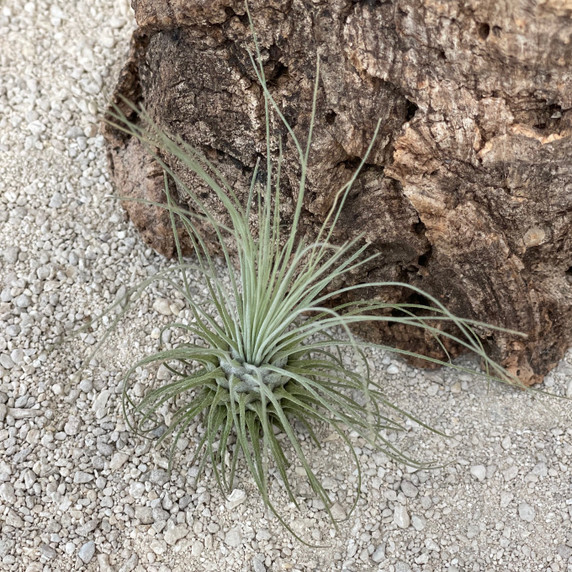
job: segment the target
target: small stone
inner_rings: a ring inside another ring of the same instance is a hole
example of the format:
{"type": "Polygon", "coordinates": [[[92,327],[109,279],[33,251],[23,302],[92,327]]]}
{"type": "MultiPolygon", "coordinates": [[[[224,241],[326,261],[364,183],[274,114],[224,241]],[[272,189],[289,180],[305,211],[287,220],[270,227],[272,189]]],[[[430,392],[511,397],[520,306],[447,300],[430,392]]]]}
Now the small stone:
{"type": "Polygon", "coordinates": [[[39,547],[39,552],[41,556],[49,560],[55,558],[57,554],[55,550],[49,546],[45,544],[42,543],[39,547]]]}
{"type": "Polygon", "coordinates": [[[521,502],[518,507],[518,512],[521,519],[527,522],[532,522],[535,518],[535,511],[532,506],[525,502],[521,502]]]}
{"type": "Polygon", "coordinates": [[[79,431],[80,421],[77,417],[70,416],[64,427],[64,431],[67,435],[72,436],[76,435],[79,431]]]}
{"type": "Polygon", "coordinates": [[[393,375],[400,373],[400,370],[396,365],[392,364],[387,369],[387,373],[393,375]]]}
{"type": "Polygon", "coordinates": [[[401,482],[401,489],[403,493],[406,497],[413,498],[415,498],[418,494],[418,488],[409,481],[405,480],[401,482]]]}
{"type": "Polygon", "coordinates": [[[79,484],[84,484],[89,482],[93,480],[94,479],[93,475],[83,471],[77,471],[74,475],[74,483],[79,484]]]}
{"type": "Polygon", "coordinates": [[[544,462],[540,462],[531,470],[531,474],[542,478],[546,477],[548,474],[548,470],[547,466],[544,462]]]}
{"type": "Polygon", "coordinates": [[[159,506],[155,507],[153,507],[152,512],[154,521],[159,522],[167,521],[170,517],[170,513],[163,509],[159,506]]]}
{"type": "Polygon", "coordinates": [[[413,515],[411,518],[411,522],[416,531],[420,531],[424,529],[426,524],[426,520],[423,516],[413,515]]]}
{"type": "Polygon", "coordinates": [[[0,423],[4,422],[5,419],[7,414],[7,407],[4,403],[0,403],[0,423]]]}
{"type": "Polygon", "coordinates": [[[99,553],[97,556],[97,561],[99,568],[99,572],[113,572],[113,570],[109,562],[109,557],[107,554],[103,553],[99,553]]]}
{"type": "Polygon", "coordinates": [[[500,506],[503,508],[507,507],[513,499],[513,494],[509,492],[501,492],[500,502],[500,506]]]}
{"type": "Polygon", "coordinates": [[[486,478],[486,467],[483,465],[474,465],[476,466],[471,466],[470,471],[471,473],[477,480],[482,481],[486,478]]]}
{"type": "Polygon", "coordinates": [[[167,549],[167,546],[165,542],[157,539],[154,539],[149,545],[149,546],[154,553],[158,555],[161,555],[165,553],[167,549]]]}
{"type": "Polygon", "coordinates": [[[11,504],[15,504],[17,500],[14,489],[13,484],[5,482],[0,485],[0,498],[6,502],[11,504]]]}
{"type": "Polygon", "coordinates": [[[134,551],[129,557],[122,565],[118,570],[118,572],[131,572],[136,569],[139,562],[139,557],[134,551]]]}
{"type": "Polygon", "coordinates": [[[4,251],[4,257],[5,261],[9,264],[14,264],[17,262],[20,251],[20,249],[16,246],[8,246],[4,251]]]}
{"type": "Polygon", "coordinates": [[[407,510],[405,506],[399,504],[395,506],[394,511],[393,519],[395,524],[400,528],[405,529],[409,527],[410,523],[410,517],[407,510]]]}
{"type": "Polygon", "coordinates": [[[10,354],[10,357],[14,364],[21,364],[24,360],[25,355],[23,350],[18,348],[13,350],[10,354]]]}
{"type": "Polygon", "coordinates": [[[238,489],[234,489],[228,497],[226,505],[228,510],[232,510],[241,504],[246,500],[246,494],[244,490],[238,489]]]}
{"type": "Polygon", "coordinates": [[[78,552],[79,557],[86,565],[90,562],[95,554],[95,541],[88,541],[81,546],[78,552]]]}
{"type": "Polygon", "coordinates": [[[263,561],[263,557],[258,555],[255,555],[252,560],[253,568],[254,572],[266,572],[266,568],[263,561]]]}
{"type": "Polygon", "coordinates": [[[167,471],[163,469],[156,468],[148,472],[147,476],[147,480],[157,485],[162,486],[169,481],[169,475],[167,471]]]}
{"type": "Polygon", "coordinates": [[[236,527],[229,530],[226,534],[224,540],[225,544],[231,547],[237,547],[241,544],[242,540],[242,536],[238,527],[236,527]]]}
{"type": "Polygon", "coordinates": [[[28,308],[31,304],[31,302],[30,297],[24,294],[22,294],[15,299],[15,303],[18,308],[23,308],[21,309],[28,308]]]}
{"type": "Polygon", "coordinates": [[[102,390],[101,392],[95,400],[92,406],[92,410],[93,410],[95,414],[97,419],[101,419],[105,416],[106,412],[106,408],[107,402],[110,396],[110,390],[102,390]]]}
{"type": "Polygon", "coordinates": [[[15,365],[11,358],[8,354],[1,354],[0,357],[0,365],[5,369],[12,369],[15,365]]]}
{"type": "Polygon", "coordinates": [[[385,544],[380,544],[371,555],[371,559],[376,563],[380,563],[385,557],[385,544]]]}
{"type": "Polygon", "coordinates": [[[159,313],[163,315],[167,316],[171,315],[171,310],[169,301],[163,298],[158,298],[153,304],[153,309],[159,313]]]}
{"type": "Polygon", "coordinates": [[[179,540],[183,538],[187,535],[189,531],[187,525],[175,525],[177,526],[168,527],[164,535],[164,539],[166,543],[172,546],[179,540]]]}
{"type": "Polygon", "coordinates": [[[512,465],[502,473],[505,480],[508,481],[514,479],[518,474],[518,467],[514,465],[512,465]]]}
{"type": "Polygon", "coordinates": [[[20,516],[13,510],[9,510],[6,516],[4,521],[6,525],[11,526],[15,528],[21,528],[24,526],[24,522],[20,516]]]}
{"type": "Polygon", "coordinates": [[[91,519],[81,526],[76,529],[77,534],[80,536],[86,537],[92,532],[96,529],[99,523],[97,519],[91,519]]]}
{"type": "Polygon", "coordinates": [[[330,510],[333,518],[337,521],[341,521],[346,519],[347,518],[347,514],[345,509],[344,509],[342,505],[336,502],[332,506],[330,510]]]}
{"type": "Polygon", "coordinates": [[[153,511],[151,507],[143,506],[135,506],[135,515],[138,520],[143,524],[152,524],[154,521],[153,515],[153,511]]]}
{"type": "Polygon", "coordinates": [[[145,486],[143,483],[137,482],[132,482],[129,488],[129,492],[132,497],[135,498],[141,498],[145,492],[145,486]]]}
{"type": "Polygon", "coordinates": [[[15,337],[19,335],[21,331],[21,327],[19,325],[15,324],[16,325],[11,325],[7,327],[5,331],[7,335],[11,337],[15,337]]]}
{"type": "Polygon", "coordinates": [[[61,208],[63,204],[63,200],[62,196],[59,192],[55,192],[52,196],[49,203],[49,207],[57,209],[61,208]]]}
{"type": "Polygon", "coordinates": [[[129,459],[128,455],[122,452],[116,452],[113,456],[110,462],[110,469],[113,471],[120,469],[125,463],[129,459]]]}
{"type": "Polygon", "coordinates": [[[91,379],[87,378],[81,381],[79,385],[79,389],[85,393],[88,393],[93,387],[93,383],[91,379]]]}

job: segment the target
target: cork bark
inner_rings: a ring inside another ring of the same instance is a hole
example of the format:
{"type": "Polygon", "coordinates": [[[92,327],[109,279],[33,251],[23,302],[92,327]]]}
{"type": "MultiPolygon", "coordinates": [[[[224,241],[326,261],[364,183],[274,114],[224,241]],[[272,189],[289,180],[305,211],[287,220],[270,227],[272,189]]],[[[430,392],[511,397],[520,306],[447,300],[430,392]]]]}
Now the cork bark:
{"type": "MultiPolygon", "coordinates": [[[[250,5],[270,91],[300,139],[306,141],[318,54],[321,64],[317,113],[302,230],[311,236],[323,221],[336,191],[348,180],[365,153],[379,118],[382,126],[376,144],[355,184],[334,239],[340,241],[361,234],[380,257],[352,281],[388,280],[410,282],[437,297],[455,314],[527,333],[527,339],[485,329],[478,330],[491,354],[527,384],[538,382],[557,363],[572,340],[572,0],[323,0],[251,0],[250,5]]],[[[253,42],[242,0],[132,0],[138,27],[133,37],[131,51],[116,89],[115,102],[122,106],[120,95],[144,106],[156,122],[202,150],[244,197],[257,160],[266,152],[263,97],[250,61],[253,42]]],[[[120,194],[157,201],[161,199],[163,179],[139,144],[106,127],[111,167],[120,194]]],[[[127,201],[124,206],[150,246],[170,257],[174,248],[168,218],[162,210],[127,201]]],[[[365,331],[366,336],[439,357],[441,349],[424,335],[394,326],[365,331]]],[[[300,172],[294,148],[286,142],[283,178],[284,224],[288,224],[300,172]]],[[[412,299],[407,290],[395,289],[369,293],[392,302],[412,299]]],[[[210,201],[207,191],[187,173],[181,174],[210,201]]],[[[278,121],[273,127],[286,134],[278,121]]]]}

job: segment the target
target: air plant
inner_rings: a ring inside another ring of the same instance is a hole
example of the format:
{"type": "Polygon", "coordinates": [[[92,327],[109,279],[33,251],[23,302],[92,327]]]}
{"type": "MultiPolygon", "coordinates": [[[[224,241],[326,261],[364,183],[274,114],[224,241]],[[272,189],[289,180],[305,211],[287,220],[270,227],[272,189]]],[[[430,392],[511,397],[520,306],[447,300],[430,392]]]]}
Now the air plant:
{"type": "MultiPolygon", "coordinates": [[[[489,376],[507,380],[507,373],[487,356],[474,328],[486,325],[453,316],[437,299],[408,284],[379,282],[338,287],[332,286],[374,258],[360,237],[336,245],[330,242],[350,190],[374,144],[379,124],[359,167],[340,190],[315,240],[308,243],[298,230],[305,194],[320,73],[317,65],[311,119],[306,143],[303,147],[268,90],[260,58],[250,56],[264,95],[267,144],[265,182],[259,183],[257,164],[246,201],[243,205],[218,169],[195,148],[159,129],[142,109],[137,109],[139,124],[130,121],[116,108],[112,125],[139,139],[165,170],[165,193],[178,255],[179,289],[193,318],[187,323],[174,323],[167,327],[195,341],[174,341],[172,349],[163,349],[135,363],[125,374],[123,404],[130,429],[147,435],[164,422],[158,410],[169,404],[174,412],[159,442],[171,436],[170,459],[189,427],[199,421],[205,429],[196,444],[193,460],[201,471],[208,462],[222,491],[232,490],[239,461],[245,464],[264,502],[288,530],[293,531],[270,500],[269,467],[274,467],[291,502],[298,503],[287,469],[292,460],[303,468],[307,481],[333,520],[330,500],[299,437],[303,433],[319,448],[321,424],[328,426],[342,439],[359,471],[354,506],[359,497],[360,482],[359,461],[354,449],[355,435],[401,463],[416,463],[387,438],[387,432],[403,429],[397,418],[408,417],[427,427],[423,422],[388,401],[383,393],[382,380],[371,375],[365,351],[371,345],[354,336],[351,327],[364,322],[395,322],[424,329],[439,339],[447,339],[480,356],[489,376]],[[280,223],[282,151],[278,140],[278,160],[272,161],[271,115],[283,124],[298,154],[300,178],[291,225],[286,232],[280,223]],[[335,304],[339,295],[389,287],[400,287],[425,297],[427,304],[391,304],[369,299],[335,304]],[[164,364],[171,373],[171,379],[137,399],[129,393],[136,368],[164,364]],[[229,222],[222,224],[195,191],[187,186],[172,164],[182,165],[199,176],[223,206],[229,222]],[[218,239],[229,281],[222,280],[201,230],[207,224],[218,239]],[[211,305],[206,305],[191,292],[188,273],[191,267],[199,268],[211,305]],[[194,248],[194,262],[184,261],[178,229],[182,226],[194,248]],[[187,210],[175,202],[173,183],[179,196],[193,207],[187,210]],[[438,327],[444,320],[456,325],[456,334],[438,327]],[[258,222],[253,229],[251,217],[258,222]]],[[[430,362],[452,364],[427,357],[430,362]]]]}

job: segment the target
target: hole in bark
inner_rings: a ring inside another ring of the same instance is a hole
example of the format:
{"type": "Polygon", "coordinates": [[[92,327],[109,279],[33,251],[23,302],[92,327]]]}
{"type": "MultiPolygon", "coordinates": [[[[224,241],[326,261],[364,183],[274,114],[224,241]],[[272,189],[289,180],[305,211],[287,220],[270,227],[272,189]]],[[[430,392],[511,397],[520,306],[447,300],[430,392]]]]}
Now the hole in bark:
{"type": "Polygon", "coordinates": [[[181,40],[183,33],[183,32],[182,28],[177,27],[170,30],[170,36],[171,40],[175,43],[177,43],[181,40]]]}
{"type": "Polygon", "coordinates": [[[556,129],[558,124],[562,117],[562,109],[560,105],[556,104],[551,104],[539,112],[537,122],[533,126],[537,129],[541,130],[550,129],[556,129]]]}
{"type": "Polygon", "coordinates": [[[359,157],[350,157],[344,161],[340,161],[337,165],[337,166],[342,165],[346,168],[352,170],[354,170],[358,168],[361,163],[361,158],[359,157]]]}
{"type": "Polygon", "coordinates": [[[490,33],[490,25],[487,23],[480,23],[478,27],[478,33],[479,37],[483,40],[487,39],[490,33]]]}
{"type": "Polygon", "coordinates": [[[493,26],[492,31],[495,36],[498,37],[501,35],[502,28],[498,26],[493,26]]]}
{"type": "Polygon", "coordinates": [[[288,67],[281,62],[277,61],[274,66],[270,71],[266,72],[267,76],[267,83],[270,85],[276,85],[281,77],[287,76],[288,72],[288,67]]]}
{"type": "Polygon", "coordinates": [[[418,106],[413,102],[406,98],[406,114],[405,118],[406,122],[412,120],[415,115],[416,111],[418,110],[418,106]]]}
{"type": "Polygon", "coordinates": [[[568,268],[565,272],[566,275],[570,278],[572,278],[572,266],[568,268]]]}
{"type": "Polygon", "coordinates": [[[419,267],[426,267],[428,264],[431,257],[432,251],[432,249],[431,249],[425,253],[419,256],[418,259],[417,263],[419,267]]]}
{"type": "Polygon", "coordinates": [[[426,229],[426,228],[425,224],[421,221],[419,221],[413,225],[413,229],[416,234],[424,234],[426,229]]]}
{"type": "MultiPolygon", "coordinates": [[[[403,303],[410,304],[426,306],[432,306],[431,302],[425,297],[420,294],[413,292],[402,301],[403,303]]],[[[409,313],[416,315],[426,315],[428,311],[420,308],[408,308],[407,314],[403,311],[398,309],[393,309],[390,314],[395,317],[402,317],[405,315],[409,315],[409,313]]]]}
{"type": "Polygon", "coordinates": [[[327,124],[333,124],[335,120],[337,114],[333,111],[331,110],[325,113],[325,120],[327,124]]]}

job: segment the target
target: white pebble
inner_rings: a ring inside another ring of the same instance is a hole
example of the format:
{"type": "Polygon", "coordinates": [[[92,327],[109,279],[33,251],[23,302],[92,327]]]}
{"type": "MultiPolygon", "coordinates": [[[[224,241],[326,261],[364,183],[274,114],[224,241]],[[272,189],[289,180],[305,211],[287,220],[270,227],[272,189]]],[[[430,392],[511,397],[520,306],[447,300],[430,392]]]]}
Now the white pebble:
{"type": "Polygon", "coordinates": [[[400,528],[405,529],[409,527],[410,523],[410,517],[408,512],[405,506],[398,504],[394,507],[394,512],[393,519],[395,524],[400,528]]]}
{"type": "Polygon", "coordinates": [[[153,304],[153,309],[159,313],[163,315],[167,316],[171,315],[171,310],[169,301],[163,298],[157,298],[153,304]]]}
{"type": "Polygon", "coordinates": [[[95,545],[94,541],[89,541],[82,545],[78,552],[79,558],[87,565],[92,559],[95,553],[95,545]]]}
{"type": "Polygon", "coordinates": [[[246,494],[244,490],[240,489],[234,489],[228,497],[226,505],[229,510],[232,510],[241,504],[246,500],[246,494]]]}
{"type": "Polygon", "coordinates": [[[486,467],[483,465],[476,465],[470,467],[470,471],[471,473],[477,480],[482,481],[486,478],[486,467]]]}
{"type": "Polygon", "coordinates": [[[535,511],[533,507],[525,502],[521,502],[518,507],[518,512],[521,519],[527,522],[532,522],[535,518],[535,511]]]}

